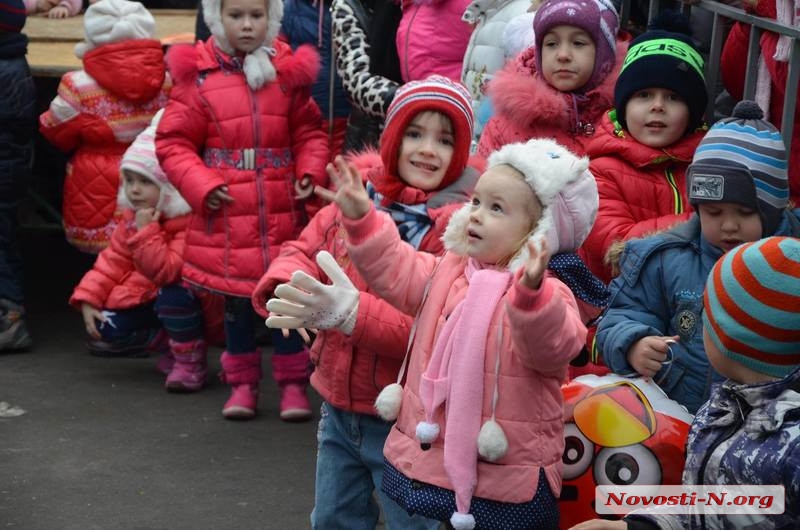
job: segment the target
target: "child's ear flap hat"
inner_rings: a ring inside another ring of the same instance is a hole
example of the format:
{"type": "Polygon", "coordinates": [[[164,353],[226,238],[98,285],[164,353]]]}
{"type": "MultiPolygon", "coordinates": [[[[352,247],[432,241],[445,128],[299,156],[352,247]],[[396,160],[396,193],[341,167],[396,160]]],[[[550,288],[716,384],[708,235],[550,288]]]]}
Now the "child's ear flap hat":
{"type": "Polygon", "coordinates": [[[377,191],[387,198],[393,201],[397,200],[402,190],[408,186],[398,176],[398,161],[405,131],[413,119],[419,114],[426,111],[435,111],[448,117],[451,123],[454,140],[452,158],[443,179],[438,188],[443,189],[457,180],[464,171],[468,163],[470,146],[473,134],[474,120],[471,97],[467,89],[460,83],[439,75],[432,75],[423,80],[409,82],[398,88],[392,101],[388,108],[383,131],[380,140],[380,153],[387,174],[393,178],[373,181],[377,191]]]}
{"type": "Polygon", "coordinates": [[[754,101],[744,100],[735,106],[732,117],[718,121],[709,130],[696,149],[693,161],[687,171],[687,181],[689,201],[694,206],[704,203],[736,203],[758,211],[762,223],[763,237],[772,236],[777,229],[789,202],[789,196],[787,151],[780,133],[773,125],[763,119],[763,112],[754,101]]]}
{"type": "Polygon", "coordinates": [[[709,337],[723,355],[759,373],[782,379],[800,366],[800,297],[800,239],[787,237],[771,237],[741,245],[726,254],[716,263],[708,277],[704,298],[703,326],[709,337]]]}
{"type": "Polygon", "coordinates": [[[159,201],[155,209],[161,211],[165,218],[173,218],[190,213],[191,209],[189,205],[167,178],[160,166],[155,149],[155,135],[158,124],[164,111],[162,108],[154,116],[149,126],[140,133],[124,153],[120,166],[120,186],[118,194],[118,204],[124,208],[133,208],[125,193],[124,170],[131,171],[146,177],[157,185],[160,189],[159,201]]]}
{"type": "MultiPolygon", "coordinates": [[[[507,144],[489,156],[487,169],[501,165],[508,165],[523,175],[542,205],[542,214],[528,240],[537,242],[545,238],[552,254],[575,252],[590,232],[596,217],[599,205],[597,186],[593,175],[588,171],[589,161],[588,157],[578,157],[555,141],[547,139],[534,139],[524,143],[507,144]]],[[[443,237],[446,248],[460,255],[467,255],[467,227],[471,204],[467,203],[452,216],[443,237]]],[[[523,245],[521,251],[510,263],[509,270],[516,271],[528,258],[527,245],[523,245]]]]}
{"type": "Polygon", "coordinates": [[[142,39],[150,39],[154,37],[155,21],[151,13],[139,2],[127,0],[101,0],[87,7],[83,20],[84,25],[85,41],[77,44],[75,48],[75,53],[78,58],[82,58],[89,51],[99,46],[127,40],[142,39]]]}
{"type": "Polygon", "coordinates": [[[639,36],[631,42],[615,86],[614,98],[617,120],[626,129],[626,106],[631,97],[640,90],[651,88],[661,88],[670,90],[680,95],[689,107],[689,119],[687,133],[701,127],[708,99],[704,76],[704,62],[689,34],[691,30],[686,19],[685,27],[676,27],[680,20],[677,14],[661,18],[655,22],[648,31],[639,36]],[[675,29],[685,29],[686,33],[666,30],[671,24],[676,25],[675,29]]]}
{"type": "MultiPolygon", "coordinates": [[[[267,8],[267,29],[264,41],[259,47],[246,55],[243,68],[248,84],[253,90],[257,90],[267,82],[275,80],[276,72],[270,58],[276,52],[271,45],[278,36],[281,28],[284,7],[282,0],[265,0],[267,8]]],[[[217,45],[225,54],[236,55],[236,50],[227,39],[223,25],[221,12],[222,6],[222,0],[202,0],[204,20],[214,38],[217,45]]]]}
{"type": "Polygon", "coordinates": [[[576,26],[588,33],[594,42],[596,48],[594,69],[588,82],[578,90],[586,92],[600,85],[607,75],[613,71],[616,61],[616,38],[619,28],[619,17],[611,0],[546,0],[536,12],[533,24],[536,54],[536,67],[538,72],[542,73],[542,61],[541,52],[544,38],[552,28],[562,25],[576,26]]]}

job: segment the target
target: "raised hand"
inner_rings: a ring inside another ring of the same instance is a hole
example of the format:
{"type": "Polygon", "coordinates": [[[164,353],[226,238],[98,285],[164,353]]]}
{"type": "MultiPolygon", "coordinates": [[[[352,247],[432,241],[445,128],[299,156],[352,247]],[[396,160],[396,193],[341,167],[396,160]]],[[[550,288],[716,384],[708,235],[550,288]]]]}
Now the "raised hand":
{"type": "Polygon", "coordinates": [[[220,209],[223,204],[229,204],[235,201],[232,196],[228,195],[228,187],[223,185],[216,188],[209,193],[206,199],[206,208],[211,211],[216,211],[220,209]]]}
{"type": "Polygon", "coordinates": [[[346,334],[352,333],[359,300],[359,292],[333,258],[327,251],[322,251],[317,254],[316,261],[333,283],[329,285],[324,284],[302,271],[295,271],[289,283],[279,285],[274,291],[276,298],[269,299],[266,306],[271,313],[266,322],[267,327],[291,329],[307,328],[326,329],[337,328],[346,334]]]}
{"type": "Polygon", "coordinates": [[[337,156],[334,161],[326,166],[326,170],[336,190],[335,192],[318,186],[313,190],[316,194],[324,199],[337,204],[345,217],[352,219],[360,219],[368,213],[370,208],[370,200],[358,171],[350,164],[346,163],[343,157],[337,156]]]}
{"type": "Polygon", "coordinates": [[[161,212],[153,208],[143,208],[135,211],[135,222],[137,230],[140,230],[148,224],[154,222],[158,222],[161,212]]]}
{"type": "Polygon", "coordinates": [[[530,240],[526,243],[529,253],[528,259],[523,266],[523,273],[520,278],[520,283],[530,289],[538,289],[540,285],[550,259],[551,253],[548,247],[546,239],[542,238],[539,243],[530,240]]]}

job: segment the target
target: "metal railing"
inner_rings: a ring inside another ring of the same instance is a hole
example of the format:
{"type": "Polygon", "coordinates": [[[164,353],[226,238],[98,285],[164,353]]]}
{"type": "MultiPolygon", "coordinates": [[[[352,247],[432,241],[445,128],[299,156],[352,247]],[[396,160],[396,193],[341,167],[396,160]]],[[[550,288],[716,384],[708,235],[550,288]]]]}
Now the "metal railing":
{"type": "MultiPolygon", "coordinates": [[[[795,116],[798,82],[800,76],[800,28],[784,25],[774,20],[751,15],[743,10],[719,2],[707,0],[700,0],[692,5],[684,4],[683,11],[689,14],[695,9],[705,10],[713,14],[713,23],[710,49],[705,68],[705,77],[709,100],[706,115],[710,121],[714,115],[714,106],[717,94],[720,59],[725,36],[725,19],[741,22],[751,26],[747,60],[744,94],[744,99],[755,99],[756,85],[760,51],[759,42],[764,30],[791,37],[791,45],[788,64],[788,73],[783,104],[781,133],[786,147],[790,149],[795,116]]],[[[623,0],[620,12],[621,27],[626,27],[631,11],[631,0],[623,0]]],[[[651,0],[649,4],[648,20],[652,20],[660,11],[660,1],[651,0]]]]}

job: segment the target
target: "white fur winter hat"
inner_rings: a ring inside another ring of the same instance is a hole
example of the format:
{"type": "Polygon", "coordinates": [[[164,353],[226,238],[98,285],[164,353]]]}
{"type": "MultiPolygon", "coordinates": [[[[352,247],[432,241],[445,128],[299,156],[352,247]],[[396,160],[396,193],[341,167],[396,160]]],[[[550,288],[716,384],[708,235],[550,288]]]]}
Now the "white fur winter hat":
{"type": "MultiPolygon", "coordinates": [[[[507,144],[489,156],[487,169],[500,165],[509,165],[523,175],[542,205],[543,211],[536,227],[528,239],[538,242],[545,237],[552,254],[575,252],[591,231],[599,206],[599,198],[595,179],[588,170],[589,160],[585,157],[578,157],[564,147],[550,139],[534,139],[524,143],[507,144]]],[[[468,202],[452,216],[443,237],[446,249],[465,256],[467,249],[467,225],[471,206],[468,202]]],[[[523,245],[520,253],[509,264],[509,269],[514,271],[526,261],[528,256],[527,245],[523,245]]]]}
{"type": "MultiPolygon", "coordinates": [[[[276,72],[270,58],[276,52],[271,45],[280,32],[283,15],[283,0],[264,0],[267,4],[267,14],[268,22],[266,34],[264,41],[261,45],[245,57],[243,69],[249,86],[255,91],[267,82],[275,79],[276,72]]],[[[204,20],[220,49],[230,55],[234,55],[236,51],[226,37],[221,17],[222,0],[202,0],[204,20]]]]}
{"type": "Polygon", "coordinates": [[[78,58],[83,58],[85,53],[99,46],[126,40],[153,38],[155,29],[155,21],[151,13],[139,2],[127,0],[101,0],[89,6],[84,15],[84,42],[78,43],[75,47],[75,53],[78,58]]]}
{"type": "MultiPolygon", "coordinates": [[[[155,150],[155,135],[158,123],[164,112],[162,108],[154,116],[149,126],[141,132],[125,152],[120,165],[120,175],[125,170],[133,171],[148,178],[160,187],[160,196],[156,209],[162,212],[165,218],[172,218],[187,214],[192,210],[189,205],[173,185],[169,182],[158,161],[155,150]]],[[[124,176],[121,180],[118,195],[118,204],[124,208],[133,208],[124,191],[124,176]]]]}

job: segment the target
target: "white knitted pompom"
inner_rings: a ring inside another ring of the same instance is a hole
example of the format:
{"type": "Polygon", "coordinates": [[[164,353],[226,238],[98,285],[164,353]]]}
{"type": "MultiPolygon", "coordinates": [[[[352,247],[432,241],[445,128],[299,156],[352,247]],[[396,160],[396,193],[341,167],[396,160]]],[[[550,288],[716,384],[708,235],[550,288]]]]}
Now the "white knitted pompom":
{"type": "Polygon", "coordinates": [[[474,516],[470,514],[465,514],[457,512],[454,512],[450,519],[450,523],[455,530],[472,530],[475,528],[476,524],[474,516]]]}
{"type": "Polygon", "coordinates": [[[504,456],[508,449],[508,441],[500,425],[495,420],[489,419],[483,425],[478,436],[478,451],[481,457],[491,462],[495,462],[504,456]]]}
{"type": "Polygon", "coordinates": [[[425,421],[420,421],[416,427],[416,438],[422,443],[426,443],[430,444],[438,438],[440,431],[439,424],[425,421]]]}
{"type": "Polygon", "coordinates": [[[380,417],[386,421],[395,421],[399,413],[402,397],[403,388],[399,383],[394,383],[384,387],[375,400],[374,406],[380,417]]]}

